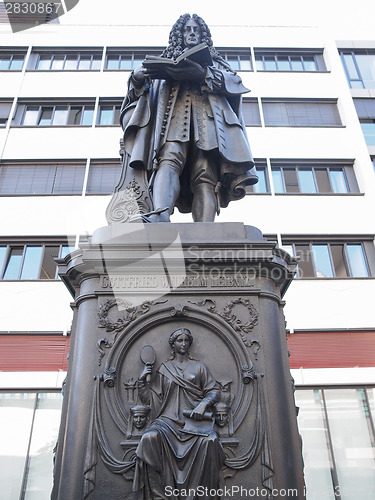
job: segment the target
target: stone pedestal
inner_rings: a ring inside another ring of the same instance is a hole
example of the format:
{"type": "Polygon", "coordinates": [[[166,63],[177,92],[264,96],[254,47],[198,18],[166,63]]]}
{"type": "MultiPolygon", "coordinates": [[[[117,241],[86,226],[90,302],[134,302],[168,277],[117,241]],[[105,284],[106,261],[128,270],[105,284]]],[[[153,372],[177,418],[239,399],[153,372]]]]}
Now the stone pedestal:
{"type": "Polygon", "coordinates": [[[155,368],[170,357],[169,334],[178,328],[188,328],[195,337],[189,353],[208,367],[221,390],[222,400],[227,406],[226,420],[215,428],[226,456],[224,467],[225,488],[221,498],[304,498],[303,467],[291,378],[289,368],[282,297],[293,277],[295,262],[290,256],[263,238],[258,229],[238,223],[197,223],[193,224],[121,224],[96,230],[90,242],[58,262],[60,275],[74,297],[74,316],[67,383],[64,393],[64,406],[55,467],[54,500],[79,500],[86,498],[98,500],[131,499],[136,449],[145,428],[136,428],[130,409],[140,403],[137,381],[144,365],[139,354],[143,347],[150,344],[156,353],[155,368]]]}

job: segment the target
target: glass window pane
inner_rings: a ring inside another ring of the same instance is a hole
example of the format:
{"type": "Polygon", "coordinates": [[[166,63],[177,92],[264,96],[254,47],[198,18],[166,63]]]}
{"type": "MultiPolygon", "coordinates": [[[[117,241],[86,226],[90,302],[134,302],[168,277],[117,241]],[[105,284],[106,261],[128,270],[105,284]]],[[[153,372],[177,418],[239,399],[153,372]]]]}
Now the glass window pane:
{"type": "Polygon", "coordinates": [[[298,265],[298,277],[302,278],[309,277],[314,277],[314,271],[312,261],[312,253],[309,245],[295,245],[295,256],[299,258],[298,265]]]}
{"type": "Polygon", "coordinates": [[[240,68],[238,69],[245,70],[250,70],[252,69],[251,64],[250,55],[249,57],[245,56],[240,56],[240,68]]]}
{"type": "Polygon", "coordinates": [[[26,246],[21,275],[20,279],[25,280],[30,280],[39,279],[41,265],[41,261],[43,252],[43,247],[39,246],[26,246]]]}
{"type": "Polygon", "coordinates": [[[85,106],[83,112],[82,122],[81,125],[92,125],[94,112],[94,107],[89,107],[85,106]]]}
{"type": "Polygon", "coordinates": [[[51,69],[54,70],[62,70],[64,65],[64,56],[54,56],[53,59],[51,69]]]}
{"type": "Polygon", "coordinates": [[[347,244],[347,251],[350,268],[352,278],[353,277],[368,277],[369,275],[366,263],[362,245],[358,244],[347,244]]]}
{"type": "Polygon", "coordinates": [[[303,66],[302,61],[300,56],[294,56],[290,58],[291,66],[292,70],[295,71],[303,71],[303,66]]]}
{"type": "Polygon", "coordinates": [[[277,65],[279,70],[282,71],[288,71],[291,69],[288,56],[278,56],[277,59],[277,65]]]}
{"type": "Polygon", "coordinates": [[[53,115],[52,125],[57,126],[64,126],[67,124],[68,112],[68,108],[65,106],[59,106],[55,108],[54,117],[53,115]]]}
{"type": "Polygon", "coordinates": [[[286,192],[299,192],[299,189],[297,175],[296,169],[292,168],[284,168],[283,171],[285,186],[286,188],[286,192]]]}
{"type": "Polygon", "coordinates": [[[6,255],[7,253],[7,246],[0,246],[0,273],[2,273],[3,267],[4,269],[6,255]]]}
{"type": "Polygon", "coordinates": [[[344,62],[348,75],[349,79],[359,79],[359,77],[353,58],[352,54],[344,54],[343,56],[344,62]]]}
{"type": "Polygon", "coordinates": [[[264,65],[262,56],[256,56],[255,59],[256,64],[256,68],[259,72],[260,71],[264,70],[264,65]]]}
{"type": "Polygon", "coordinates": [[[57,169],[56,176],[53,187],[53,194],[81,194],[82,192],[85,169],[85,165],[60,165],[57,169]]]}
{"type": "Polygon", "coordinates": [[[331,471],[332,465],[328,449],[327,432],[324,416],[324,411],[319,390],[296,390],[295,395],[296,405],[299,407],[298,426],[303,442],[303,453],[305,482],[309,500],[334,500],[335,498],[331,476],[331,471]]]}
{"type": "Polygon", "coordinates": [[[57,441],[59,427],[61,414],[62,396],[56,393],[40,393],[38,398],[29,453],[29,466],[25,496],[25,500],[39,500],[49,498],[52,489],[53,473],[53,450],[57,441]]]}
{"type": "Polygon", "coordinates": [[[330,169],[329,171],[329,175],[332,187],[332,192],[337,193],[348,193],[348,189],[344,173],[342,170],[334,170],[330,169]]]}
{"type": "MultiPolygon", "coordinates": [[[[133,67],[132,60],[131,56],[121,56],[120,62],[119,64],[117,59],[117,67],[111,68],[107,68],[110,69],[117,69],[126,70],[130,71],[133,67]]],[[[113,66],[115,66],[115,63],[113,63],[113,66]]]]}
{"type": "Polygon", "coordinates": [[[52,106],[51,108],[47,108],[43,107],[41,111],[40,117],[39,120],[38,125],[43,126],[49,126],[51,123],[51,119],[53,110],[52,106]]]}
{"type": "Polygon", "coordinates": [[[81,56],[79,61],[78,68],[80,70],[90,70],[91,64],[91,56],[81,56]]]}
{"type": "Polygon", "coordinates": [[[102,125],[113,125],[114,119],[114,113],[113,106],[106,106],[105,108],[103,105],[100,109],[99,124],[102,125]]]}
{"type": "Polygon", "coordinates": [[[40,279],[56,279],[56,269],[57,267],[54,259],[59,256],[60,246],[45,246],[44,251],[43,261],[42,263],[40,275],[40,279]]]}
{"type": "Polygon", "coordinates": [[[10,56],[8,57],[2,56],[0,60],[0,70],[8,70],[10,67],[10,62],[11,58],[10,56]]]}
{"type": "Polygon", "coordinates": [[[118,70],[119,68],[119,57],[118,55],[116,56],[108,56],[107,59],[107,69],[112,70],[118,70]]]}
{"type": "Polygon", "coordinates": [[[101,60],[102,60],[101,56],[94,56],[92,60],[91,66],[91,70],[100,70],[101,66],[101,60]]]}
{"type": "Polygon", "coordinates": [[[364,389],[325,389],[325,397],[334,455],[338,478],[343,500],[357,500],[361,498],[370,498],[369,492],[375,492],[374,457],[374,449],[371,444],[368,417],[369,410],[364,395],[364,389]]]}
{"type": "Polygon", "coordinates": [[[257,170],[257,172],[259,179],[258,183],[253,186],[254,190],[254,192],[259,193],[265,193],[269,192],[267,190],[266,178],[265,169],[263,168],[261,168],[257,170]]]}
{"type": "Polygon", "coordinates": [[[367,123],[361,122],[361,126],[367,146],[375,146],[375,123],[369,122],[371,123],[367,123]]]}
{"type": "Polygon", "coordinates": [[[90,165],[87,185],[86,192],[88,194],[110,194],[114,192],[114,189],[119,179],[121,169],[121,165],[117,164],[107,164],[102,165],[90,165]]]}
{"type": "Polygon", "coordinates": [[[272,176],[274,188],[275,193],[284,193],[285,191],[283,180],[282,173],[280,169],[272,169],[272,176]]]}
{"type": "Polygon", "coordinates": [[[333,244],[329,247],[331,247],[331,253],[335,272],[335,276],[339,278],[344,278],[349,275],[347,271],[345,263],[344,248],[344,244],[333,244]]]}
{"type": "Polygon", "coordinates": [[[22,484],[27,452],[29,443],[35,403],[36,394],[31,393],[9,394],[10,393],[0,395],[0,474],[1,494],[4,499],[18,500],[21,496],[22,484]]]}
{"type": "Polygon", "coordinates": [[[70,109],[68,123],[70,125],[80,125],[81,123],[82,111],[82,107],[80,106],[78,107],[71,107],[70,109]]]}
{"type": "Polygon", "coordinates": [[[314,260],[316,277],[332,277],[334,276],[330,257],[328,245],[312,245],[312,249],[314,260]]]}
{"type": "Polygon", "coordinates": [[[11,248],[11,249],[8,261],[3,277],[4,280],[18,280],[19,278],[21,266],[24,247],[15,247],[11,248]]]}
{"type": "Polygon", "coordinates": [[[264,66],[265,70],[275,70],[277,69],[276,65],[276,61],[274,56],[265,56],[264,59],[264,66]]]}
{"type": "Polygon", "coordinates": [[[355,56],[359,69],[364,87],[367,88],[375,88],[375,54],[356,54],[355,56]]]}
{"type": "Polygon", "coordinates": [[[75,70],[77,69],[78,61],[78,56],[76,55],[71,55],[66,57],[64,69],[67,70],[75,70]]]}
{"type": "Polygon", "coordinates": [[[315,59],[313,56],[304,56],[303,59],[304,70],[307,71],[317,71],[318,68],[317,67],[315,59]]]}
{"type": "Polygon", "coordinates": [[[307,170],[303,170],[302,169],[298,170],[298,176],[300,188],[301,193],[316,193],[317,191],[314,178],[314,174],[312,170],[311,169],[307,170]]]}
{"type": "Polygon", "coordinates": [[[11,63],[10,68],[12,70],[22,70],[24,60],[24,56],[14,56],[11,63]]]}
{"type": "Polygon", "coordinates": [[[227,60],[232,69],[237,71],[241,69],[240,66],[239,58],[236,56],[228,56],[227,60]]]}
{"type": "Polygon", "coordinates": [[[37,124],[38,117],[39,113],[39,107],[27,107],[23,118],[22,125],[27,126],[33,126],[37,124]]]}
{"type": "Polygon", "coordinates": [[[50,69],[51,61],[51,55],[43,55],[42,57],[41,55],[37,64],[37,68],[35,69],[42,70],[48,70],[50,69]]]}
{"type": "Polygon", "coordinates": [[[323,168],[316,168],[315,171],[315,176],[318,187],[319,194],[320,193],[327,193],[331,192],[331,188],[328,175],[327,169],[323,168]]]}

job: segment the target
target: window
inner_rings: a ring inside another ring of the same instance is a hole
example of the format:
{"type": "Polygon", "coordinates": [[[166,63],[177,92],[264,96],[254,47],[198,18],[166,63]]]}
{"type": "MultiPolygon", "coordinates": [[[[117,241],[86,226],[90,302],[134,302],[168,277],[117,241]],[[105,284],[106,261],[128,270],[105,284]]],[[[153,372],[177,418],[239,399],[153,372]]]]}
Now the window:
{"type": "Polygon", "coordinates": [[[36,163],[25,163],[20,164],[18,163],[3,163],[0,167],[0,195],[23,195],[78,194],[82,194],[83,183],[85,171],[85,164],[69,163],[47,163],[42,162],[36,163]]]}
{"type": "Polygon", "coordinates": [[[86,190],[86,194],[112,194],[119,180],[121,171],[121,163],[118,161],[92,161],[90,165],[86,190]]]}
{"type": "Polygon", "coordinates": [[[83,104],[74,103],[54,105],[48,103],[44,105],[36,104],[24,104],[20,103],[17,109],[15,118],[14,125],[29,126],[91,126],[94,114],[94,103],[93,101],[83,104]]]}
{"type": "Polygon", "coordinates": [[[255,49],[255,58],[257,71],[290,71],[309,72],[326,71],[323,56],[323,51],[302,51],[279,50],[278,51],[270,50],[255,49]]]}
{"type": "Polygon", "coordinates": [[[266,162],[265,160],[261,160],[255,159],[255,164],[259,180],[257,184],[251,186],[247,186],[246,193],[254,193],[265,194],[270,193],[269,181],[268,178],[266,162]]]}
{"type": "MultiPolygon", "coordinates": [[[[375,99],[367,98],[358,98],[353,99],[366,143],[369,146],[375,146],[375,99]]],[[[374,62],[375,65],[375,59],[374,62]]]]}
{"type": "Polygon", "coordinates": [[[261,126],[261,122],[258,101],[256,98],[245,98],[243,101],[242,111],[244,120],[246,126],[261,126]]]}
{"type": "Polygon", "coordinates": [[[5,127],[7,123],[12,105],[12,101],[0,101],[0,127],[5,127]]]}
{"type": "Polygon", "coordinates": [[[150,55],[159,56],[163,52],[164,48],[157,49],[153,48],[152,49],[132,50],[123,50],[117,49],[110,48],[112,49],[108,49],[105,64],[105,70],[117,70],[130,71],[141,65],[142,61],[145,59],[146,55],[150,55]]]}
{"type": "Polygon", "coordinates": [[[265,123],[266,126],[285,126],[308,127],[337,127],[342,125],[339,114],[336,101],[326,100],[315,100],[311,99],[301,100],[286,100],[262,99],[262,103],[265,123]]]}
{"type": "Polygon", "coordinates": [[[252,66],[250,49],[241,49],[241,48],[234,50],[230,50],[223,48],[218,49],[220,54],[229,64],[233,70],[238,71],[249,71],[253,69],[252,66]]]}
{"type": "Polygon", "coordinates": [[[2,485],[2,497],[7,499],[35,497],[41,499],[49,499],[53,478],[53,450],[57,441],[61,415],[62,395],[56,392],[26,392],[22,393],[14,392],[0,393],[0,481],[2,485]]]}
{"type": "Polygon", "coordinates": [[[373,491],[374,481],[374,430],[373,423],[375,415],[370,403],[373,401],[374,389],[370,387],[329,388],[297,389],[295,393],[296,404],[300,409],[298,417],[298,426],[303,440],[304,468],[306,487],[309,497],[321,500],[330,500],[334,498],[340,498],[347,500],[355,500],[359,498],[369,498],[368,492],[373,491]],[[338,495],[341,490],[345,495],[338,495]]]}
{"type": "Polygon", "coordinates": [[[58,52],[34,52],[31,56],[30,62],[28,66],[31,69],[50,71],[89,71],[100,70],[102,57],[102,51],[96,51],[95,53],[83,52],[62,53],[58,52]]]}
{"type": "Polygon", "coordinates": [[[0,52],[0,71],[21,71],[23,67],[26,50],[22,52],[15,51],[0,52]]]}
{"type": "Polygon", "coordinates": [[[296,163],[291,161],[283,163],[275,161],[271,161],[272,165],[272,176],[275,193],[331,194],[338,194],[359,193],[359,188],[355,176],[352,163],[346,165],[322,160],[321,162],[312,164],[307,162],[296,163]]]}
{"type": "Polygon", "coordinates": [[[103,99],[99,103],[99,110],[97,120],[97,125],[104,126],[120,126],[120,111],[121,107],[122,99],[117,100],[116,102],[112,101],[108,101],[103,99]]]}
{"type": "Polygon", "coordinates": [[[54,258],[63,257],[74,249],[66,243],[53,242],[44,244],[37,243],[23,244],[11,244],[7,245],[0,243],[0,279],[5,280],[49,280],[57,279],[57,268],[54,258]]]}
{"type": "Polygon", "coordinates": [[[342,242],[342,240],[332,241],[328,242],[322,239],[317,239],[313,241],[304,241],[292,242],[287,239],[283,240],[283,248],[293,255],[299,258],[298,269],[298,278],[366,278],[371,276],[370,265],[369,259],[373,261],[374,246],[372,241],[361,241],[355,240],[342,242]]]}
{"type": "Polygon", "coordinates": [[[341,59],[345,70],[349,85],[352,88],[375,88],[375,50],[340,50],[341,59]]]}

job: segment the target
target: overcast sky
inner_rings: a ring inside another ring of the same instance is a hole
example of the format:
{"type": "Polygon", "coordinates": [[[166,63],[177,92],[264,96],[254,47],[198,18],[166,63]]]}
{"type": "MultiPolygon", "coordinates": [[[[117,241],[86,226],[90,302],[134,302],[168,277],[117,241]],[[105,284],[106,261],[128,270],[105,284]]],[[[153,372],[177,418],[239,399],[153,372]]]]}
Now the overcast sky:
{"type": "Polygon", "coordinates": [[[178,17],[185,12],[196,13],[205,19],[209,25],[228,25],[273,26],[277,25],[306,26],[320,26],[328,28],[336,38],[375,38],[375,0],[315,0],[311,1],[301,0],[239,0],[228,2],[221,0],[192,0],[184,2],[173,0],[143,0],[139,1],[125,0],[80,0],[78,5],[69,13],[65,16],[64,23],[73,24],[145,24],[149,25],[156,24],[171,26],[178,17]]]}

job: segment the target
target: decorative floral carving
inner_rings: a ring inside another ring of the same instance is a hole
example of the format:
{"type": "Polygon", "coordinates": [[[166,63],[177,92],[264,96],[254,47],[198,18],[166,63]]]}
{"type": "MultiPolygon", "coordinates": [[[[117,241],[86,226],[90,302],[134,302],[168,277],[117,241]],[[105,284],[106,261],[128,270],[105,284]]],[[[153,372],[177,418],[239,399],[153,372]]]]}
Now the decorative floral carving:
{"type": "Polygon", "coordinates": [[[240,335],[242,340],[247,347],[251,347],[253,343],[257,343],[259,348],[259,344],[255,339],[250,341],[247,336],[254,328],[258,323],[258,312],[249,299],[237,298],[228,303],[221,311],[217,309],[215,300],[209,299],[205,299],[199,302],[190,302],[200,306],[204,306],[209,303],[213,304],[208,307],[208,311],[212,313],[220,316],[240,335]],[[249,314],[249,319],[245,322],[241,320],[234,314],[233,309],[238,305],[245,307],[249,314]]]}

